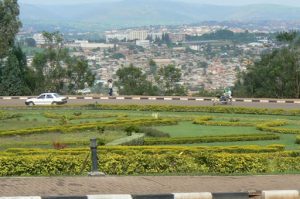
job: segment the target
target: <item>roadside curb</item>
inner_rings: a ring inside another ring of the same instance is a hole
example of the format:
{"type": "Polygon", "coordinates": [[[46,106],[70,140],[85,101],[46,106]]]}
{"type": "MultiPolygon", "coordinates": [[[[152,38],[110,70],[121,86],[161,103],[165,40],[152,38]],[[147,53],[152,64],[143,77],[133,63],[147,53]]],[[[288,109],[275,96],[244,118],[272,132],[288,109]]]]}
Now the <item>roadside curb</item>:
{"type": "MultiPolygon", "coordinates": [[[[160,101],[213,101],[214,98],[210,98],[192,97],[162,97],[152,96],[154,97],[148,96],[123,96],[109,97],[101,96],[103,97],[87,96],[69,96],[68,99],[71,100],[139,100],[160,101]]],[[[258,103],[269,103],[288,104],[300,104],[300,100],[279,99],[245,99],[237,98],[232,100],[233,102],[237,102],[258,103]]],[[[32,98],[33,97],[25,96],[13,96],[9,97],[5,96],[0,96],[0,100],[24,100],[32,98]]]]}
{"type": "Polygon", "coordinates": [[[252,198],[259,199],[300,199],[300,191],[296,190],[273,190],[267,191],[256,192],[256,194],[252,194],[248,192],[216,193],[207,192],[191,193],[180,193],[158,194],[139,195],[121,194],[114,194],[96,195],[74,196],[27,196],[5,197],[0,197],[0,199],[248,199],[252,198]]]}

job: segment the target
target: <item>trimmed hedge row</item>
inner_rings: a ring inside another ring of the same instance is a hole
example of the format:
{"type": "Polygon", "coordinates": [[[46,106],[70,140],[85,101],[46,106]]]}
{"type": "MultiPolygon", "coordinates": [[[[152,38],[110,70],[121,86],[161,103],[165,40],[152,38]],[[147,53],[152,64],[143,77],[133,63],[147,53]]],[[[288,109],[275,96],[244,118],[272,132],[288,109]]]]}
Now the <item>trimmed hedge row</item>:
{"type": "Polygon", "coordinates": [[[300,130],[298,129],[279,128],[277,128],[275,127],[282,126],[283,126],[287,124],[287,122],[285,121],[275,121],[277,122],[273,122],[263,123],[256,126],[256,127],[258,130],[270,132],[284,134],[300,134],[300,130]]]}
{"type": "Polygon", "coordinates": [[[234,135],[214,136],[189,137],[180,137],[160,138],[144,138],[143,146],[144,145],[154,145],[173,144],[186,144],[201,143],[222,142],[226,142],[247,141],[268,140],[273,140],[280,139],[280,136],[272,134],[238,134],[234,135]]]}
{"type": "Polygon", "coordinates": [[[91,104],[89,105],[82,106],[82,107],[90,109],[101,110],[130,110],[145,111],[168,112],[197,112],[220,113],[225,113],[248,114],[253,114],[276,115],[289,115],[293,116],[296,115],[300,115],[300,110],[295,110],[273,109],[252,108],[240,107],[235,107],[213,106],[186,106],[164,105],[120,105],[98,104],[91,104]]]}
{"type": "Polygon", "coordinates": [[[285,121],[275,121],[267,122],[259,124],[256,125],[252,123],[240,122],[236,122],[216,121],[209,121],[213,119],[213,117],[199,117],[193,120],[193,124],[205,125],[210,126],[256,126],[257,129],[261,131],[271,132],[275,133],[288,134],[300,134],[300,130],[298,129],[278,128],[279,126],[283,126],[289,124],[285,121]]]}
{"type": "Polygon", "coordinates": [[[69,133],[86,130],[94,130],[98,128],[96,127],[115,128],[123,128],[129,126],[142,126],[163,125],[176,125],[178,120],[174,119],[135,119],[131,120],[127,119],[128,120],[121,120],[105,122],[100,122],[88,123],[73,125],[75,124],[69,125],[57,126],[49,127],[31,128],[27,129],[7,130],[1,130],[0,132],[0,136],[23,135],[42,133],[49,133],[54,132],[69,133]]]}
{"type": "Polygon", "coordinates": [[[54,106],[46,106],[24,107],[0,107],[0,109],[5,110],[10,109],[35,110],[64,109],[71,110],[69,109],[79,110],[77,109],[102,110],[130,110],[145,111],[168,112],[200,112],[221,113],[225,113],[248,114],[252,114],[275,115],[289,115],[291,116],[300,115],[300,110],[298,109],[293,110],[275,109],[258,108],[236,107],[214,106],[186,106],[164,105],[127,105],[105,104],[90,104],[88,105],[76,105],[54,106]]]}
{"type": "MultiPolygon", "coordinates": [[[[190,154],[182,153],[175,153],[171,152],[162,154],[146,154],[141,151],[135,151],[134,153],[128,154],[121,154],[105,153],[100,155],[99,162],[99,167],[101,171],[109,175],[134,175],[157,174],[208,174],[255,174],[296,172],[300,172],[300,156],[292,157],[280,152],[267,154],[240,154],[218,153],[210,153],[202,152],[190,154]]],[[[53,154],[49,155],[21,156],[0,156],[0,176],[46,176],[69,175],[78,175],[90,171],[90,160],[85,166],[86,155],[58,155],[53,154]]]]}
{"type": "Polygon", "coordinates": [[[194,119],[193,124],[196,124],[210,126],[242,126],[246,127],[250,126],[254,126],[256,125],[252,123],[240,122],[234,122],[218,121],[207,121],[195,120],[194,119]]]}
{"type": "MultiPolygon", "coordinates": [[[[38,142],[26,142],[18,143],[17,146],[21,148],[21,147],[26,149],[29,147],[42,147],[49,148],[54,147],[54,145],[55,141],[40,141],[38,142]]],[[[91,141],[85,140],[87,141],[81,140],[75,140],[73,141],[62,141],[57,143],[62,144],[67,146],[65,147],[76,147],[89,146],[90,142],[91,141]]],[[[13,146],[13,144],[5,143],[0,145],[2,149],[7,149],[13,146]]]]}
{"type": "Polygon", "coordinates": [[[124,114],[90,114],[86,114],[76,113],[76,112],[72,114],[60,114],[54,113],[47,112],[43,113],[43,116],[47,118],[56,119],[63,119],[61,118],[65,117],[69,120],[86,119],[104,118],[121,117],[128,117],[128,115],[124,114]]]}
{"type": "MultiPolygon", "coordinates": [[[[265,153],[282,152],[286,149],[284,145],[274,145],[262,146],[250,145],[248,146],[198,146],[194,147],[180,146],[102,146],[98,147],[99,154],[109,154],[107,153],[126,155],[134,154],[138,152],[145,154],[162,154],[166,153],[189,154],[196,154],[200,152],[218,153],[222,152],[231,153],[265,153]]],[[[17,156],[36,155],[78,155],[91,153],[89,148],[67,148],[59,150],[52,149],[22,148],[11,148],[4,151],[0,152],[0,156],[12,156],[19,155],[17,156]]]]}

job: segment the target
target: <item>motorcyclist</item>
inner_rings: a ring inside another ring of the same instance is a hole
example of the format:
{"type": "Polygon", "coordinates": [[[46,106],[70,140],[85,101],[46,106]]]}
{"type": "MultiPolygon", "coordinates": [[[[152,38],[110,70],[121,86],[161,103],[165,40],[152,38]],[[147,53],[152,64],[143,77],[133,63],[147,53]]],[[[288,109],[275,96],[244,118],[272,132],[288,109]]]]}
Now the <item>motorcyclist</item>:
{"type": "Polygon", "coordinates": [[[224,89],[224,96],[230,100],[232,100],[232,93],[230,88],[228,87],[224,89]]]}

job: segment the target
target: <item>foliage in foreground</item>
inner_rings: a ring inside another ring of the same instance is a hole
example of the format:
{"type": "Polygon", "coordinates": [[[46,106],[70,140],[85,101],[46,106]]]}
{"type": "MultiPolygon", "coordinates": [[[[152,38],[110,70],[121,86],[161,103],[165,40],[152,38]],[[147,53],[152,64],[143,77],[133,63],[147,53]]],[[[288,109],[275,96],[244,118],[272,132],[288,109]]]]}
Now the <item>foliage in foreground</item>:
{"type": "MultiPolygon", "coordinates": [[[[209,152],[198,150],[181,149],[177,150],[164,148],[163,152],[154,149],[150,152],[142,148],[136,148],[136,151],[126,147],[119,147],[112,150],[108,150],[100,151],[99,163],[101,172],[111,175],[129,175],[162,174],[205,174],[209,173],[222,174],[254,174],[275,173],[296,172],[300,172],[300,155],[296,152],[282,152],[260,153],[239,153],[209,152]]],[[[0,155],[0,176],[40,176],[44,175],[48,176],[61,175],[77,175],[85,173],[90,170],[90,163],[84,164],[85,160],[88,156],[88,150],[84,150],[76,154],[40,153],[33,155],[12,155],[11,153],[0,155]]]]}

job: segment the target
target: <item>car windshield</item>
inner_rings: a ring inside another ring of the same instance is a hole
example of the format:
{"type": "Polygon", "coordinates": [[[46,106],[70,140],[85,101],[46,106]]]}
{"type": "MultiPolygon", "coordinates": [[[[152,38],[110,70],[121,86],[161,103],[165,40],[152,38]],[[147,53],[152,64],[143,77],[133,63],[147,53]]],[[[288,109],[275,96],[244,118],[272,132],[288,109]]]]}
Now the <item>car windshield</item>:
{"type": "Polygon", "coordinates": [[[61,97],[59,94],[55,93],[53,94],[56,98],[61,97]]]}
{"type": "Polygon", "coordinates": [[[40,99],[44,99],[45,97],[45,95],[41,95],[36,98],[40,99]]]}

